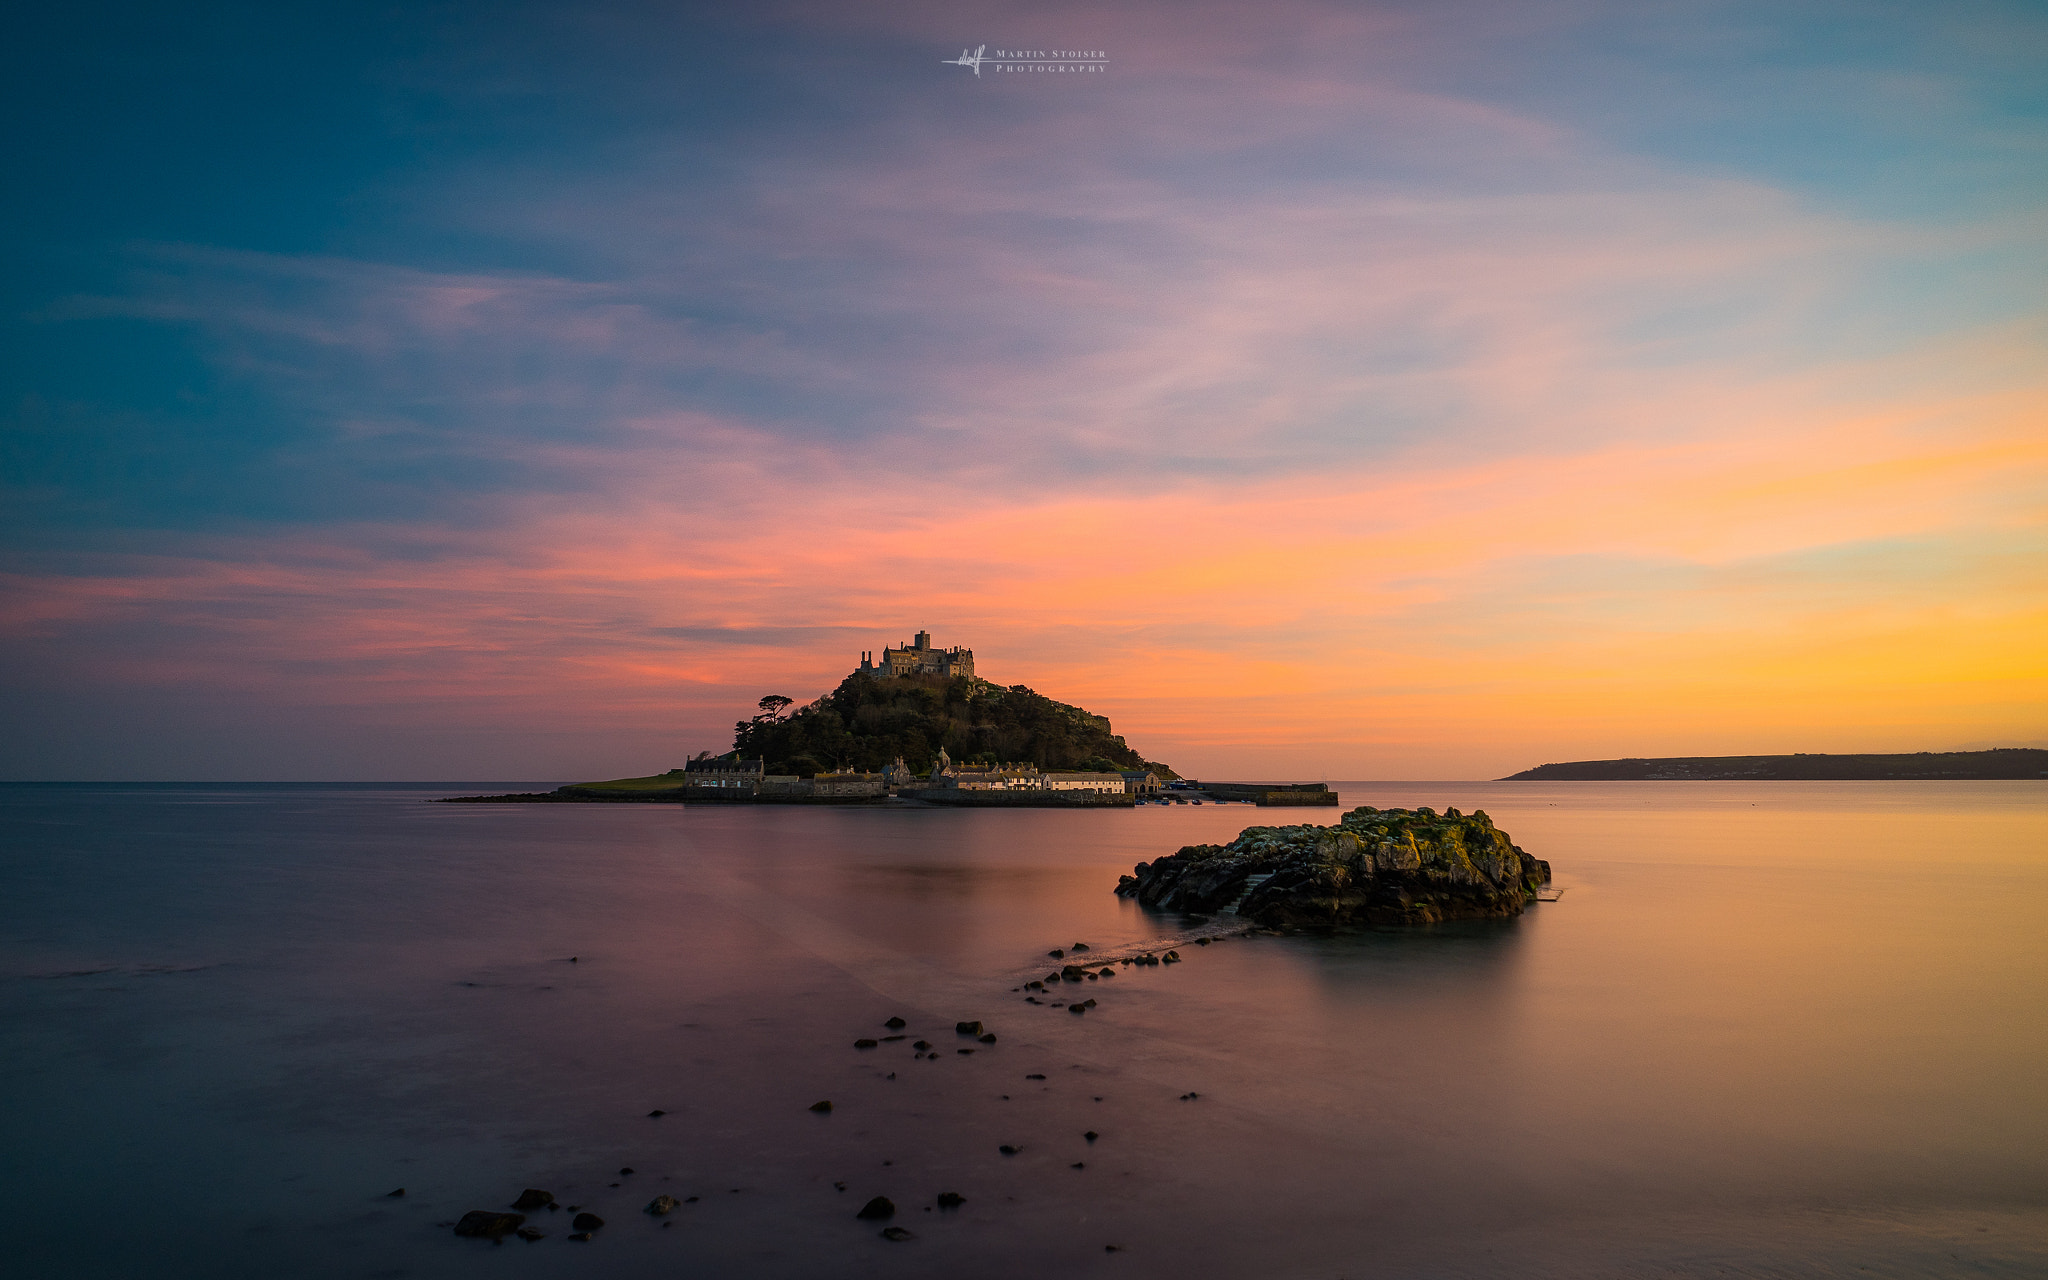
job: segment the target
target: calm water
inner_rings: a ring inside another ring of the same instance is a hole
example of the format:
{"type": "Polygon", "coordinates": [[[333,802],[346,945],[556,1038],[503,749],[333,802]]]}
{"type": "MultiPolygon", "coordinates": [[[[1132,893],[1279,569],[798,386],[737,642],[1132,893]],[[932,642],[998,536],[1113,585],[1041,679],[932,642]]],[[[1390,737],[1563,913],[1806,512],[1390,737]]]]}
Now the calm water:
{"type": "Polygon", "coordinates": [[[1109,892],[1133,862],[1291,815],[1236,806],[1112,812],[424,805],[433,788],[0,786],[0,1180],[12,1211],[5,1271],[18,1276],[1822,1276],[2048,1274],[2048,785],[2034,783],[1690,784],[1344,784],[1345,804],[1482,806],[1530,852],[1552,860],[1564,896],[1515,922],[1324,939],[1240,938],[1087,987],[1100,1006],[1084,1017],[1024,1004],[1012,988],[1047,969],[1046,950],[1084,939],[1100,952],[1208,931],[1144,912],[1109,892]],[[490,1246],[436,1226],[541,1186],[610,1220],[591,1244],[567,1242],[566,1214],[541,1214],[546,1241],[490,1246]],[[908,1042],[853,1050],[895,1013],[943,1050],[915,1060],[908,1042]],[[853,1211],[886,1194],[917,1239],[889,1244],[853,1211]],[[985,1020],[1000,1042],[959,1056],[957,1019],[985,1020]],[[663,1225],[637,1210],[660,1192],[699,1197],[663,1225]],[[943,1189],[968,1197],[955,1213],[924,1210],[943,1189]]]}

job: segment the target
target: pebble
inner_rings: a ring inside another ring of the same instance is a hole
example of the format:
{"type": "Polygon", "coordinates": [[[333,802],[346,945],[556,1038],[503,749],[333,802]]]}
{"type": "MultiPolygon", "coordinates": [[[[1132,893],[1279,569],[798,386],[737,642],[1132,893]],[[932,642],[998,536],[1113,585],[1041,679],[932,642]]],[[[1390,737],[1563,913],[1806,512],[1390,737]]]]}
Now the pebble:
{"type": "Polygon", "coordinates": [[[884,1196],[876,1196],[866,1203],[856,1214],[856,1219],[867,1220],[887,1220],[895,1215],[896,1209],[892,1201],[884,1196]]]}

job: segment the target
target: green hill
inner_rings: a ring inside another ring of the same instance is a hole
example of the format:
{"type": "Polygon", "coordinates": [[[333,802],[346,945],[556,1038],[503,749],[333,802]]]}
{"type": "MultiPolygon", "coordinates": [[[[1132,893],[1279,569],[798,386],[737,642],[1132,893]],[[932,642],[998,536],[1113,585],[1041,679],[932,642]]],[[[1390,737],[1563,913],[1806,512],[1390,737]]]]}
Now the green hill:
{"type": "Polygon", "coordinates": [[[790,712],[791,701],[778,697],[762,699],[762,714],[737,724],[733,748],[740,757],[764,759],[768,773],[810,775],[838,768],[878,771],[900,756],[915,773],[929,772],[942,747],[955,762],[1030,762],[1045,770],[1154,770],[1163,778],[1178,777],[1167,766],[1145,760],[1112,730],[1109,719],[1043,696],[1022,685],[1003,687],[976,678],[929,676],[876,677],[855,672],[829,694],[790,712]]]}

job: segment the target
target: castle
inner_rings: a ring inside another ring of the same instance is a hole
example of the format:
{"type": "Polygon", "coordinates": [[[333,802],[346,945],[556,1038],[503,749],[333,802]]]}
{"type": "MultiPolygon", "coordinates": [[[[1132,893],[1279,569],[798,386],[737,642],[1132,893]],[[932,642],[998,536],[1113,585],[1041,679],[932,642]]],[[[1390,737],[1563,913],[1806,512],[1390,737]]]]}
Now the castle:
{"type": "Polygon", "coordinates": [[[865,674],[888,677],[919,674],[926,675],[974,677],[974,653],[969,649],[957,647],[941,651],[932,647],[930,633],[919,630],[913,642],[899,648],[884,648],[880,664],[875,661],[872,651],[862,651],[859,671],[865,674]]]}

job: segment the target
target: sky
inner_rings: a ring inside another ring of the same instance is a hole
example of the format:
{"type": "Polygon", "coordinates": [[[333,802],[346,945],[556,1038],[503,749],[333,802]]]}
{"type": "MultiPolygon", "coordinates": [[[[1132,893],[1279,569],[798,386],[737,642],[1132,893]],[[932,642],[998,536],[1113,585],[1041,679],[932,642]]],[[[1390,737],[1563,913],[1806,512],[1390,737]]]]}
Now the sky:
{"type": "Polygon", "coordinates": [[[1490,778],[1546,761],[1651,755],[1934,750],[2048,744],[2048,12],[2036,3],[1581,0],[1206,3],[116,4],[11,9],[0,37],[0,103],[10,140],[0,233],[0,777],[23,779],[583,779],[655,772],[717,748],[766,692],[807,700],[918,628],[975,651],[979,674],[1103,712],[1139,751],[1197,777],[1490,778]],[[947,62],[978,47],[1102,52],[1100,73],[1001,73],[947,62]]]}

